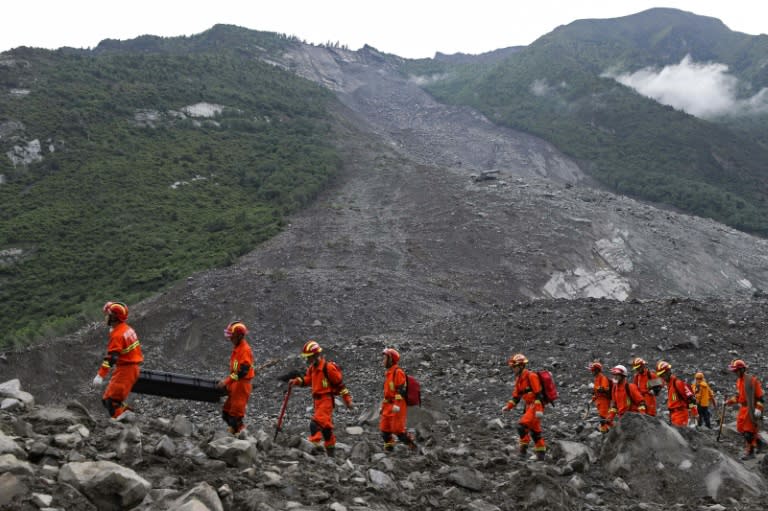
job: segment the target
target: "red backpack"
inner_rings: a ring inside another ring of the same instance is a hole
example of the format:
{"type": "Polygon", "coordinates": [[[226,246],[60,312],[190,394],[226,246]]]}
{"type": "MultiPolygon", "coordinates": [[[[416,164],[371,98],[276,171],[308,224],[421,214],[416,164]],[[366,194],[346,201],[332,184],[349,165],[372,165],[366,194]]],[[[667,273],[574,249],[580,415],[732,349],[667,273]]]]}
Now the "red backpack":
{"type": "Polygon", "coordinates": [[[400,395],[404,397],[405,401],[408,406],[420,406],[421,404],[420,382],[414,377],[408,374],[401,368],[400,369],[406,375],[406,381],[404,386],[400,390],[400,395]]]}
{"type": "Polygon", "coordinates": [[[545,399],[543,405],[548,403],[554,406],[554,403],[559,397],[556,385],[550,371],[546,370],[539,370],[535,372],[538,376],[542,387],[542,392],[545,399]]]}

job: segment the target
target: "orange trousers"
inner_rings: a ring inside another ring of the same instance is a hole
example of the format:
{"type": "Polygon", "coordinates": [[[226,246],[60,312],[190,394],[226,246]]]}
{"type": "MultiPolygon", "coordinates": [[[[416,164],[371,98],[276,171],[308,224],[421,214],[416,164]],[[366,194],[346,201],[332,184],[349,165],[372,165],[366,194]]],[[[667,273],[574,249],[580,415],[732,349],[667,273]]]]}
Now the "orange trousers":
{"type": "Polygon", "coordinates": [[[309,441],[318,446],[323,443],[326,448],[334,447],[336,443],[336,438],[333,431],[334,425],[333,426],[332,416],[334,408],[334,398],[332,394],[328,393],[314,396],[314,413],[310,423],[310,434],[309,441]]]}
{"type": "Polygon", "coordinates": [[[538,406],[532,403],[527,405],[524,413],[519,421],[518,431],[520,435],[520,446],[527,446],[533,437],[535,451],[542,451],[546,450],[546,444],[542,435],[541,421],[534,415],[538,406]]]}
{"type": "Polygon", "coordinates": [[[116,365],[106,389],[103,394],[102,399],[104,404],[112,418],[117,418],[129,408],[125,402],[139,376],[140,370],[139,364],[134,363],[116,365]]]}
{"type": "Polygon", "coordinates": [[[389,433],[397,435],[403,434],[406,430],[407,414],[407,406],[403,399],[397,403],[400,408],[399,412],[395,413],[392,409],[395,403],[384,402],[382,406],[380,421],[380,431],[384,433],[389,433]]]}
{"type": "Polygon", "coordinates": [[[241,419],[245,416],[247,404],[252,390],[252,385],[250,379],[234,381],[227,386],[227,392],[228,396],[223,406],[223,412],[234,418],[241,419]]]}
{"type": "Polygon", "coordinates": [[[597,396],[594,401],[595,407],[601,419],[599,430],[602,432],[607,432],[612,425],[612,421],[609,417],[610,399],[602,396],[597,396]]]}
{"type": "Polygon", "coordinates": [[[676,408],[669,411],[670,419],[672,425],[676,427],[687,427],[689,420],[689,413],[687,407],[679,407],[681,408],[676,408]]]}
{"type": "Polygon", "coordinates": [[[738,433],[757,433],[758,429],[756,424],[751,421],[749,415],[749,410],[747,406],[741,406],[738,412],[736,425],[738,433]]]}

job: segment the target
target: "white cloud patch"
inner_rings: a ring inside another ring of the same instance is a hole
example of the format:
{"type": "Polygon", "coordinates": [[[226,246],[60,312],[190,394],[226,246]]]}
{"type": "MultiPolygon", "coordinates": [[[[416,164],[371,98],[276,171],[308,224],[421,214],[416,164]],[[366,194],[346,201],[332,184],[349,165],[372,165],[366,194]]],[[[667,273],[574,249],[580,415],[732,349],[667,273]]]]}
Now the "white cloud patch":
{"type": "Polygon", "coordinates": [[[556,85],[550,85],[546,79],[536,79],[531,83],[529,88],[532,94],[540,97],[549,95],[555,93],[557,89],[567,89],[567,83],[563,81],[556,85]]]}
{"type": "Polygon", "coordinates": [[[768,113],[768,88],[764,88],[753,96],[745,99],[738,97],[739,85],[738,79],[728,73],[728,66],[718,63],[694,63],[690,56],[686,56],[679,64],[667,66],[660,70],[647,68],[631,73],[618,74],[607,72],[602,75],[611,78],[661,103],[684,111],[692,115],[703,118],[710,118],[722,115],[742,115],[760,113],[768,113]]]}

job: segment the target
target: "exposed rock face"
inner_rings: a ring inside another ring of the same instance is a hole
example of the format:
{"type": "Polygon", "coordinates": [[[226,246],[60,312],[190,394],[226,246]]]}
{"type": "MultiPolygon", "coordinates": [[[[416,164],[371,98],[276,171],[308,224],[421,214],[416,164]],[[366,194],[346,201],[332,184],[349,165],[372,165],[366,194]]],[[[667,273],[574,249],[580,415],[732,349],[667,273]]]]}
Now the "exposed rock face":
{"type": "Polygon", "coordinates": [[[34,139],[23,145],[14,145],[12,149],[6,153],[12,162],[14,166],[21,165],[28,165],[32,163],[38,162],[43,160],[41,145],[39,139],[34,139]]]}

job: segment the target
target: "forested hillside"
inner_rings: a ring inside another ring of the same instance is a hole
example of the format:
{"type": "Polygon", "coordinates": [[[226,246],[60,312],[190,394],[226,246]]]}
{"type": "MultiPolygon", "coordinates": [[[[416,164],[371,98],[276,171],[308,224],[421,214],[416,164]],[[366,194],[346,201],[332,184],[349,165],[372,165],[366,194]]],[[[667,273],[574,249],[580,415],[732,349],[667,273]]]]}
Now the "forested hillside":
{"type": "Polygon", "coordinates": [[[284,216],[310,201],[337,171],[338,158],[332,144],[332,121],[327,109],[333,98],[327,91],[292,74],[253,58],[256,53],[297,43],[282,36],[220,26],[196,37],[171,39],[147,37],[123,44],[108,40],[93,51],[20,48],[0,55],[0,174],[4,175],[0,194],[0,346],[66,330],[97,314],[104,299],[119,299],[130,303],[197,270],[226,264],[280,230],[284,216]]]}
{"type": "Polygon", "coordinates": [[[717,20],[670,9],[653,9],[640,14],[612,20],[583,20],[561,27],[498,63],[477,62],[456,65],[432,61],[407,62],[405,70],[425,79],[427,89],[441,101],[473,106],[487,115],[492,121],[545,138],[582,164],[583,169],[613,191],[672,206],[700,216],[709,217],[749,232],[768,235],[768,175],[765,171],[768,160],[768,110],[742,115],[725,115],[704,120],[648,98],[612,78],[609,73],[630,72],[650,66],[660,67],[678,63],[688,55],[695,62],[715,62],[725,64],[741,85],[743,98],[768,86],[768,37],[734,33],[717,20]]]}

